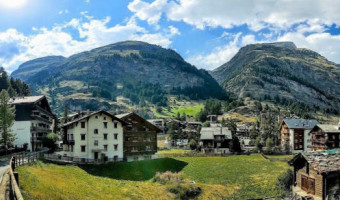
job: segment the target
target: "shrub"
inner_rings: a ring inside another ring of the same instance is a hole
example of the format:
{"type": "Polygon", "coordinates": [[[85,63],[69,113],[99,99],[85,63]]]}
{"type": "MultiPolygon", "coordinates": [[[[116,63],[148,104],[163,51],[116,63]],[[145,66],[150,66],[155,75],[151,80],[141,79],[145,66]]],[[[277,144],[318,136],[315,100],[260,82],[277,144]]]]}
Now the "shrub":
{"type": "Polygon", "coordinates": [[[153,182],[158,182],[162,184],[173,183],[182,183],[184,179],[182,173],[173,173],[169,171],[167,171],[163,173],[157,172],[153,180],[153,182]]]}
{"type": "Polygon", "coordinates": [[[277,187],[287,192],[290,192],[290,188],[293,183],[293,171],[290,169],[288,169],[285,173],[281,174],[278,178],[277,187]]]}
{"type": "Polygon", "coordinates": [[[174,173],[167,171],[168,172],[161,173],[157,172],[153,180],[153,182],[158,182],[164,185],[167,185],[168,190],[182,200],[193,198],[197,197],[202,191],[201,188],[196,186],[195,184],[185,180],[182,173],[174,173]]]}

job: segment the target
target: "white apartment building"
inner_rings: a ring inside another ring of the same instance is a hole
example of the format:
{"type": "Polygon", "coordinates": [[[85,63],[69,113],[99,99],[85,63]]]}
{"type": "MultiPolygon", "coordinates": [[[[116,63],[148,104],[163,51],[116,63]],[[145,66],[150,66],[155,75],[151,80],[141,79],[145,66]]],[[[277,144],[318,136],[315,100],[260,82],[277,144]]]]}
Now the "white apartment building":
{"type": "Polygon", "coordinates": [[[122,120],[114,116],[104,110],[86,114],[83,116],[67,123],[62,126],[64,132],[63,147],[63,151],[58,153],[59,155],[64,156],[71,157],[75,160],[79,160],[110,161],[114,161],[123,160],[123,130],[126,123],[122,120]]]}
{"type": "Polygon", "coordinates": [[[9,104],[15,107],[15,122],[11,128],[12,132],[16,134],[16,139],[13,144],[18,147],[22,147],[26,145],[29,151],[37,151],[43,148],[42,142],[42,138],[51,132],[54,132],[56,116],[52,112],[50,108],[47,100],[45,96],[27,96],[23,97],[15,97],[10,100],[9,104]]]}

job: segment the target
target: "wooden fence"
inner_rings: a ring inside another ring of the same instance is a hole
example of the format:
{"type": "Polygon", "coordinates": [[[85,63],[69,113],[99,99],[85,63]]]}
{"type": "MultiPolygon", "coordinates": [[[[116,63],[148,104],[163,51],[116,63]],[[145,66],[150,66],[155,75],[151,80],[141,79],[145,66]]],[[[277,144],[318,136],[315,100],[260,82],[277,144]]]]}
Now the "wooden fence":
{"type": "Polygon", "coordinates": [[[49,150],[44,150],[39,152],[25,153],[20,153],[12,156],[10,160],[9,174],[10,176],[11,196],[11,200],[23,200],[23,198],[21,192],[19,188],[19,175],[15,170],[16,167],[24,164],[36,161],[37,159],[42,157],[44,153],[48,151],[49,150]]]}
{"type": "Polygon", "coordinates": [[[227,153],[229,154],[213,153],[167,153],[165,154],[157,154],[158,159],[159,158],[172,157],[227,157],[235,155],[236,154],[227,153]]]}

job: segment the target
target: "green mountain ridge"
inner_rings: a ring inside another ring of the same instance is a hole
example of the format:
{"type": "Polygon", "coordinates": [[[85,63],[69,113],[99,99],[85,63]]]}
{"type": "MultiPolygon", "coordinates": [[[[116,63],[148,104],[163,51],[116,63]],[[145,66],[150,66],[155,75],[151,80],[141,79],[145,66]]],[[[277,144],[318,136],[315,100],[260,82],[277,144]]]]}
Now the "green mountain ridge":
{"type": "Polygon", "coordinates": [[[219,83],[225,90],[242,98],[249,97],[260,100],[274,100],[277,102],[284,102],[288,101],[306,104],[317,109],[331,110],[340,111],[340,70],[339,65],[329,61],[318,53],[310,50],[296,47],[294,43],[290,42],[275,43],[252,44],[241,48],[237,54],[228,62],[210,72],[210,73],[219,83]]]}
{"type": "Polygon", "coordinates": [[[199,70],[194,66],[188,63],[176,52],[170,49],[165,49],[159,46],[137,41],[127,41],[116,43],[102,47],[76,54],[67,58],[56,56],[50,56],[29,61],[20,65],[18,69],[12,73],[13,77],[22,79],[37,93],[44,94],[48,96],[51,100],[52,107],[60,111],[65,103],[72,109],[114,109],[120,105],[115,102],[116,97],[122,96],[129,99],[135,105],[142,105],[149,103],[163,106],[167,104],[166,94],[173,94],[183,95],[193,99],[202,99],[215,98],[222,99],[226,98],[226,93],[206,70],[199,70]]]}

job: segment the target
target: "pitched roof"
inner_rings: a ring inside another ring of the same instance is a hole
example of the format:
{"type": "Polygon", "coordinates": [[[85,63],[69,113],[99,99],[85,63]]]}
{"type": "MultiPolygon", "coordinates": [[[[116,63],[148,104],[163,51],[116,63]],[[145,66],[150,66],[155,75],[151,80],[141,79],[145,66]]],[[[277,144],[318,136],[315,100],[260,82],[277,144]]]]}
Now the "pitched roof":
{"type": "Polygon", "coordinates": [[[66,123],[63,125],[61,126],[64,127],[74,123],[82,120],[87,118],[91,116],[99,113],[103,113],[109,116],[125,125],[126,123],[127,125],[127,123],[119,118],[118,118],[115,116],[106,111],[102,110],[98,111],[92,112],[81,117],[66,123]]]}
{"type": "Polygon", "coordinates": [[[318,125],[318,121],[316,120],[299,119],[298,119],[284,119],[283,122],[287,124],[288,128],[293,129],[312,129],[317,123],[318,125]]]}
{"type": "Polygon", "coordinates": [[[122,120],[126,120],[127,117],[131,115],[135,115],[136,116],[142,120],[147,124],[155,129],[157,130],[155,131],[162,132],[162,130],[161,129],[150,122],[137,114],[133,112],[128,112],[130,113],[125,113],[117,115],[115,116],[118,118],[122,120]]]}
{"type": "Polygon", "coordinates": [[[291,160],[288,163],[291,165],[293,165],[295,161],[302,158],[306,160],[309,163],[310,167],[320,173],[326,173],[331,172],[340,171],[340,152],[337,150],[328,150],[324,151],[320,151],[308,152],[301,153],[297,155],[291,160]]]}
{"type": "Polygon", "coordinates": [[[127,113],[124,113],[116,115],[115,116],[121,119],[122,118],[123,118],[133,113],[131,112],[127,113]]]}
{"type": "Polygon", "coordinates": [[[227,127],[203,127],[201,130],[200,135],[201,133],[200,139],[203,140],[210,140],[214,139],[214,136],[217,135],[225,135],[227,139],[232,139],[231,132],[227,127]]]}
{"type": "Polygon", "coordinates": [[[340,128],[339,130],[340,126],[338,125],[322,124],[317,124],[316,126],[323,130],[324,132],[329,133],[340,133],[340,128]]]}
{"type": "Polygon", "coordinates": [[[37,102],[43,98],[45,98],[45,96],[41,95],[39,96],[32,96],[16,97],[11,99],[9,103],[12,104],[20,104],[33,103],[37,102]]]}

